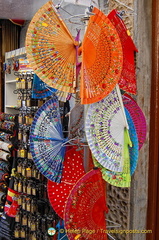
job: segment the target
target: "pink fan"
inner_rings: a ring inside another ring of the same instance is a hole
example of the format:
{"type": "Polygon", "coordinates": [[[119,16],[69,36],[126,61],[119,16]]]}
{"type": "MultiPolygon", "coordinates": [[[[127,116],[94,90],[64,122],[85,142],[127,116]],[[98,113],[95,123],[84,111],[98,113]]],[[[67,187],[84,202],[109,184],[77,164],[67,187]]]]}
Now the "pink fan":
{"type": "Polygon", "coordinates": [[[61,183],[51,182],[53,181],[48,181],[48,186],[47,184],[48,192],[48,196],[51,204],[53,208],[59,216],[63,219],[63,215],[66,202],[67,199],[70,192],[78,180],[85,174],[83,164],[83,159],[80,151],[76,151],[78,147],[74,147],[66,152],[65,156],[62,179],[61,178],[61,183]]]}
{"type": "Polygon", "coordinates": [[[136,130],[138,138],[139,146],[139,150],[140,150],[142,146],[146,139],[146,130],[147,132],[146,125],[146,120],[144,114],[141,109],[138,105],[136,101],[129,95],[125,93],[125,94],[122,95],[124,105],[129,112],[133,120],[136,130]]]}

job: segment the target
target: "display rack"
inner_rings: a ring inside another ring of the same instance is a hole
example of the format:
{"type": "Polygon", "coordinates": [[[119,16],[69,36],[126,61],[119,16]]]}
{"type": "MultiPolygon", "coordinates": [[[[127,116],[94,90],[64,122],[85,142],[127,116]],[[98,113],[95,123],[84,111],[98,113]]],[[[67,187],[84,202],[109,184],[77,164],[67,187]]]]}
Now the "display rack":
{"type": "Polygon", "coordinates": [[[3,226],[6,225],[8,233],[5,231],[0,235],[0,239],[5,236],[6,239],[36,239],[40,240],[49,239],[54,239],[49,236],[47,231],[49,227],[55,227],[55,219],[58,219],[55,213],[50,205],[48,200],[46,187],[47,179],[36,169],[30,153],[29,136],[30,128],[35,112],[47,99],[32,99],[31,94],[32,84],[34,73],[28,64],[26,56],[25,48],[20,48],[5,54],[5,61],[4,65],[5,75],[5,97],[4,110],[5,114],[13,115],[17,115],[16,142],[16,149],[14,157],[14,161],[12,161],[12,166],[9,185],[11,193],[8,191],[9,196],[14,194],[12,201],[8,211],[4,210],[4,214],[0,222],[0,230],[4,230],[3,226]],[[18,204],[18,208],[15,212],[12,208],[13,206],[16,210],[16,204],[18,204]],[[16,198],[15,206],[11,205],[16,198]]]}
{"type": "Polygon", "coordinates": [[[17,106],[18,95],[16,94],[14,94],[15,88],[16,90],[17,76],[15,75],[16,71],[16,66],[14,65],[18,64],[19,66],[19,71],[23,70],[22,69],[26,71],[32,71],[32,69],[31,69],[25,65],[25,68],[23,63],[22,65],[22,60],[26,59],[26,54],[25,47],[24,47],[8,52],[5,53],[5,61],[4,65],[5,75],[5,83],[4,87],[5,91],[4,111],[5,113],[16,114],[18,113],[18,104],[17,106]]]}

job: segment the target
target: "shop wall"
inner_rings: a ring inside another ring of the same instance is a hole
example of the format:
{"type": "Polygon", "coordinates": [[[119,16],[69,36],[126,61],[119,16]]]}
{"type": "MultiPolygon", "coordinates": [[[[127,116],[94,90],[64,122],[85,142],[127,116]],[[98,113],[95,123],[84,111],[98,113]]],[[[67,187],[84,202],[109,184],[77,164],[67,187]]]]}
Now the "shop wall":
{"type": "MultiPolygon", "coordinates": [[[[121,0],[125,5],[134,9],[133,11],[115,1],[109,1],[104,0],[100,0],[99,2],[102,9],[106,14],[111,9],[116,8],[119,10],[125,10],[125,17],[124,19],[138,49],[136,57],[137,90],[138,89],[135,99],[143,111],[146,117],[147,121],[147,138],[145,143],[139,154],[138,166],[136,171],[132,178],[132,183],[130,189],[126,189],[116,188],[108,185],[108,204],[110,208],[110,212],[108,218],[112,220],[121,224],[122,229],[142,230],[146,229],[147,216],[148,194],[148,180],[149,158],[149,135],[150,113],[151,77],[151,36],[152,14],[152,0],[147,1],[143,0],[121,0]]],[[[125,234],[119,235],[119,234],[115,236],[117,240],[146,240],[146,234],[125,234]]],[[[28,25],[30,21],[27,21],[21,31],[20,45],[22,48],[25,44],[25,38],[28,25]]],[[[69,5],[66,5],[66,11],[71,10],[69,5]]],[[[71,31],[75,31],[76,25],[73,30],[72,28],[71,31]]]]}

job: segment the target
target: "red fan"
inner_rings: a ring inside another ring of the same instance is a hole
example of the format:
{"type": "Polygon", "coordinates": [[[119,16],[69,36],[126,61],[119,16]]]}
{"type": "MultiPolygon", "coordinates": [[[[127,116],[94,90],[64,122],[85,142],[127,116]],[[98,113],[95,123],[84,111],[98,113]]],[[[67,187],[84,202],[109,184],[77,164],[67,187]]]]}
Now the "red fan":
{"type": "Polygon", "coordinates": [[[125,91],[134,94],[136,94],[136,81],[135,70],[134,53],[138,51],[131,37],[130,36],[129,32],[126,27],[126,26],[116,10],[114,10],[109,13],[108,17],[116,29],[119,35],[121,42],[123,50],[123,68],[121,74],[121,76],[119,82],[119,87],[125,91]]]}
{"type": "Polygon", "coordinates": [[[48,190],[48,196],[51,204],[53,208],[60,217],[63,218],[63,213],[67,198],[71,190],[77,181],[85,174],[83,164],[83,159],[80,151],[76,151],[78,147],[74,147],[66,152],[65,156],[62,179],[61,178],[61,183],[51,182],[53,181],[48,181],[48,186],[47,184],[48,190]]]}
{"type": "Polygon", "coordinates": [[[104,183],[102,179],[101,173],[99,169],[95,169],[90,171],[83,176],[76,184],[73,188],[68,198],[65,209],[65,213],[64,217],[65,227],[69,240],[79,239],[82,240],[88,239],[91,240],[107,240],[106,229],[105,212],[107,212],[106,199],[105,192],[104,183]]]}

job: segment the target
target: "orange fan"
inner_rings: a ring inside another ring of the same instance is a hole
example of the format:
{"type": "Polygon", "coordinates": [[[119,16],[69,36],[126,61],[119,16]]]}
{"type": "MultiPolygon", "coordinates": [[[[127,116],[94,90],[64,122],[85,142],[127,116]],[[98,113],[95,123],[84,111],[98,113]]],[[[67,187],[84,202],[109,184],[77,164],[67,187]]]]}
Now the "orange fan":
{"type": "Polygon", "coordinates": [[[40,8],[34,16],[30,24],[27,32],[26,41],[26,47],[27,57],[31,66],[40,79],[50,86],[59,90],[66,92],[75,93],[76,73],[76,49],[78,42],[74,40],[72,36],[67,27],[61,18],[57,10],[51,1],[49,1],[40,8]]]}
{"type": "Polygon", "coordinates": [[[123,54],[121,42],[118,34],[115,28],[109,19],[98,9],[94,7],[93,11],[94,15],[91,16],[89,20],[87,29],[83,40],[82,49],[82,57],[81,80],[81,85],[80,89],[81,101],[82,104],[88,104],[96,102],[102,99],[110,93],[118,82],[120,78],[121,73],[123,64],[123,54]]]}

